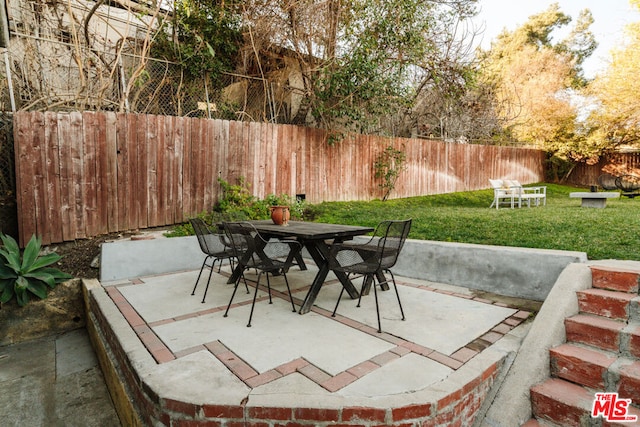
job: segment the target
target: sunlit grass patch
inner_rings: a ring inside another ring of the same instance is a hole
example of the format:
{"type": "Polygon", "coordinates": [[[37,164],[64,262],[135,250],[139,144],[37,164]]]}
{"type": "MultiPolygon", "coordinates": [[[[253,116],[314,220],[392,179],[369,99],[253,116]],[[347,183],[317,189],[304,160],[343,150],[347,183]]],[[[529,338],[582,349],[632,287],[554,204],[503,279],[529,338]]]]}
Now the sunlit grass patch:
{"type": "Polygon", "coordinates": [[[409,237],[413,239],[565,250],[586,252],[590,259],[625,259],[640,260],[640,199],[622,198],[608,200],[606,209],[582,208],[580,200],[568,198],[571,191],[587,191],[572,187],[545,183],[547,187],[547,206],[516,209],[502,208],[498,210],[489,208],[494,196],[492,190],[485,190],[380,201],[362,202],[328,202],[313,206],[313,221],[374,226],[381,220],[413,218],[413,226],[409,237]]]}

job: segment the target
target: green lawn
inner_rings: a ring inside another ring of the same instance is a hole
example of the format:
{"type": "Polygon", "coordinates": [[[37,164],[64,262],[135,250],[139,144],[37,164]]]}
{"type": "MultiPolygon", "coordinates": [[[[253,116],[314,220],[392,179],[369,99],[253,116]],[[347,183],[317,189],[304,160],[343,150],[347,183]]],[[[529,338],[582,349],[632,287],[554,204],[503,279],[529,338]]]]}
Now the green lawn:
{"type": "Polygon", "coordinates": [[[640,197],[634,199],[623,197],[619,199],[608,199],[606,209],[580,208],[580,199],[569,199],[569,192],[589,190],[551,184],[542,184],[547,186],[547,205],[543,207],[489,209],[493,196],[493,190],[473,191],[394,200],[365,202],[327,202],[311,206],[309,221],[375,226],[380,220],[413,218],[413,226],[409,237],[415,239],[552,249],[585,251],[590,259],[613,259],[640,260],[640,197]]]}

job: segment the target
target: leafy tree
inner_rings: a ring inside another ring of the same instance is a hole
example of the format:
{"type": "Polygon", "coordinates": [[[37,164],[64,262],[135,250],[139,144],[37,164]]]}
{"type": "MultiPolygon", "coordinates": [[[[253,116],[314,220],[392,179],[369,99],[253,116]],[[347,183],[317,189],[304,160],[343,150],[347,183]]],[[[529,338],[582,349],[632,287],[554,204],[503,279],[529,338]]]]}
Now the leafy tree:
{"type": "MultiPolygon", "coordinates": [[[[640,72],[640,22],[633,22],[626,27],[626,42],[623,46],[612,51],[610,65],[605,73],[596,77],[588,92],[594,99],[597,107],[592,112],[587,121],[589,135],[585,143],[594,157],[604,151],[620,146],[637,144],[640,139],[640,100],[637,95],[640,91],[640,82],[637,77],[640,72]]],[[[640,11],[640,0],[629,0],[632,6],[640,11]]]]}
{"type": "Polygon", "coordinates": [[[383,191],[384,195],[382,201],[386,201],[395,187],[398,178],[401,172],[406,169],[405,163],[406,159],[406,155],[404,151],[395,149],[394,147],[390,145],[385,148],[376,158],[375,163],[374,161],[375,178],[381,180],[379,186],[383,191]]]}
{"type": "Polygon", "coordinates": [[[180,63],[187,79],[199,78],[205,75],[214,76],[223,71],[228,71],[232,70],[242,38],[240,30],[240,17],[238,6],[233,2],[201,0],[175,0],[173,14],[169,21],[161,20],[164,31],[160,31],[155,37],[151,52],[152,56],[162,58],[180,63]]]}
{"type": "Polygon", "coordinates": [[[563,13],[556,2],[544,12],[531,16],[527,22],[512,32],[504,30],[493,43],[488,51],[480,52],[484,84],[493,89],[499,116],[506,135],[517,140],[548,150],[565,157],[567,144],[575,139],[577,134],[576,123],[577,111],[571,100],[571,90],[581,87],[585,82],[581,67],[582,63],[593,51],[597,45],[589,28],[593,20],[588,10],[582,11],[575,25],[567,38],[557,43],[553,43],[553,32],[569,24],[572,19],[563,13]]]}
{"type": "Polygon", "coordinates": [[[285,47],[296,57],[304,86],[302,105],[292,123],[305,123],[311,113],[319,126],[336,131],[359,131],[375,132],[380,130],[380,118],[411,110],[420,80],[445,81],[443,63],[441,50],[446,50],[445,41],[453,39],[451,27],[443,24],[474,15],[476,0],[454,0],[443,2],[428,0],[332,0],[321,2],[313,2],[252,0],[244,3],[245,39],[251,45],[242,52],[253,52],[253,59],[246,55],[245,66],[261,69],[259,51],[285,47]],[[420,69],[425,70],[418,78],[415,72],[420,69]]]}

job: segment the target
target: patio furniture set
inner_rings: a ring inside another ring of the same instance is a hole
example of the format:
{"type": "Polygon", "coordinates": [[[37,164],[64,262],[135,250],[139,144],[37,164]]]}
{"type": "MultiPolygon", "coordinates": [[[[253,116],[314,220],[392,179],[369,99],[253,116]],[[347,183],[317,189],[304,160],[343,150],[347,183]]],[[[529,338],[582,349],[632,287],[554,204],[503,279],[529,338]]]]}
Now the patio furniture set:
{"type": "MultiPolygon", "coordinates": [[[[581,199],[581,207],[588,208],[605,208],[607,199],[619,198],[621,195],[626,197],[633,198],[640,195],[640,178],[632,175],[615,176],[608,174],[603,174],[598,179],[599,184],[605,191],[597,191],[597,186],[591,186],[591,191],[571,192],[568,197],[581,199]],[[621,191],[611,191],[615,189],[621,191]]],[[[494,199],[489,207],[498,209],[502,206],[508,206],[512,209],[516,207],[520,208],[525,202],[529,208],[533,202],[534,206],[546,205],[546,186],[538,186],[524,187],[517,180],[495,179],[488,179],[494,191],[494,199]]]]}
{"type": "Polygon", "coordinates": [[[411,219],[399,221],[382,221],[376,228],[295,221],[289,221],[287,226],[273,224],[270,220],[259,221],[225,222],[218,224],[218,230],[210,229],[200,218],[190,219],[196,233],[201,250],[206,256],[192,292],[194,296],[204,268],[211,268],[202,300],[204,304],[215,263],[229,260],[233,271],[227,282],[235,286],[224,315],[227,317],[241,279],[248,294],[249,288],[244,274],[246,270],[254,270],[258,273],[247,327],[250,327],[262,275],[266,276],[268,296],[271,303],[271,290],[270,275],[283,275],[293,312],[297,311],[286,274],[295,263],[302,269],[307,269],[300,252],[305,248],[317,266],[318,270],[299,310],[300,315],[309,312],[329,272],[333,272],[343,286],[332,315],[334,316],[345,290],[353,300],[357,298],[359,308],[362,295],[367,295],[373,285],[375,298],[378,324],[378,332],[382,332],[377,287],[388,291],[389,283],[393,284],[403,321],[405,317],[394,276],[390,269],[395,265],[411,227],[411,219]],[[353,242],[352,238],[374,232],[366,243],[353,242]],[[362,288],[358,291],[351,280],[363,276],[362,288]],[[388,281],[385,274],[391,275],[388,281]]]}
{"type": "Polygon", "coordinates": [[[628,174],[617,176],[607,173],[606,173],[599,176],[597,180],[600,187],[606,191],[619,190],[621,195],[626,197],[633,198],[640,195],[640,177],[636,175],[628,174]]]}
{"type": "Polygon", "coordinates": [[[498,209],[502,206],[508,206],[512,208],[516,207],[521,208],[524,201],[530,208],[532,200],[535,206],[546,205],[546,186],[524,187],[516,180],[498,179],[489,179],[491,186],[494,191],[494,199],[490,207],[498,209]]]}

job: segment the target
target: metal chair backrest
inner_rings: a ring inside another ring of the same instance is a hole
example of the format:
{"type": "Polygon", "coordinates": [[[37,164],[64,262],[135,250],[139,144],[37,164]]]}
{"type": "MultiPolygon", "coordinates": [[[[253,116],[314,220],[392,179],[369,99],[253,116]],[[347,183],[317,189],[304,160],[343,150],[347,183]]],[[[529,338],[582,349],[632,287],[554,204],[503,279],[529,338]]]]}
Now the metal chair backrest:
{"type": "Polygon", "coordinates": [[[376,228],[374,235],[380,235],[378,242],[378,251],[380,258],[380,268],[384,269],[388,269],[394,266],[402,249],[411,228],[412,219],[406,220],[390,220],[381,222],[376,228]]]}
{"type": "Polygon", "coordinates": [[[265,270],[272,270],[280,268],[289,268],[294,260],[288,255],[295,246],[298,252],[301,248],[299,242],[286,239],[272,240],[266,240],[256,229],[251,223],[245,222],[231,222],[222,224],[228,239],[234,249],[236,257],[243,266],[265,270]]]}
{"type": "Polygon", "coordinates": [[[253,253],[256,248],[256,243],[254,238],[257,233],[254,227],[247,223],[243,222],[223,222],[223,227],[224,231],[237,259],[241,261],[246,253],[249,252],[253,253]]]}
{"type": "Polygon", "coordinates": [[[201,218],[193,218],[188,220],[193,228],[197,237],[201,250],[206,254],[210,254],[216,251],[216,247],[214,239],[219,239],[218,236],[214,235],[201,218]]]}

